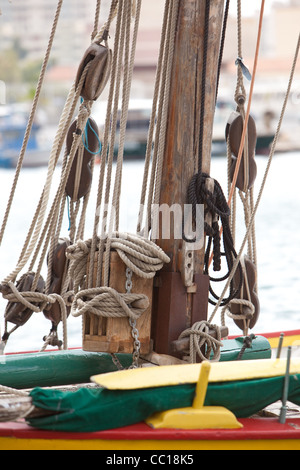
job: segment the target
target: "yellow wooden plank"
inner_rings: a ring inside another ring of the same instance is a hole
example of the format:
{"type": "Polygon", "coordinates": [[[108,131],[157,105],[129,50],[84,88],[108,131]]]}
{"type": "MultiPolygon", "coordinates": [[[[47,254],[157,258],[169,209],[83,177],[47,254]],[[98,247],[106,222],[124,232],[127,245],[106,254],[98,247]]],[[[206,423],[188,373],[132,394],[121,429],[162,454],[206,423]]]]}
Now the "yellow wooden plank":
{"type": "MultiPolygon", "coordinates": [[[[293,346],[295,347],[300,345],[300,335],[290,335],[292,336],[285,335],[283,339],[283,347],[293,346]]],[[[279,341],[279,337],[273,337],[275,338],[270,337],[272,338],[268,338],[268,340],[272,349],[276,349],[278,347],[279,341]]]]}
{"type": "MultiPolygon", "coordinates": [[[[127,370],[94,376],[90,379],[102,387],[112,390],[127,390],[148,388],[184,384],[197,383],[199,378],[201,364],[188,364],[184,365],[177,365],[154,367],[141,368],[132,370],[127,370]]],[[[285,374],[286,366],[286,359],[266,359],[264,360],[258,360],[231,362],[213,363],[211,369],[209,382],[222,382],[248,380],[280,376],[285,374]]],[[[300,373],[300,358],[295,358],[291,360],[290,374],[296,374],[300,373]]]]}

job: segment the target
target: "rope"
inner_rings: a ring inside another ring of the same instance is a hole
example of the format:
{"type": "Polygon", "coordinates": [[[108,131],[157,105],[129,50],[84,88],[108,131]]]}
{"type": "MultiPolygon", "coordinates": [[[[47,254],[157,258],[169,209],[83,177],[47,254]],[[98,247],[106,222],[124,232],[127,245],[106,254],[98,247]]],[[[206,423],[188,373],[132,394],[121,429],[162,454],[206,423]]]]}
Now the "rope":
{"type": "Polygon", "coordinates": [[[97,35],[98,31],[98,27],[100,15],[101,5],[101,0],[97,0],[95,14],[94,22],[94,26],[93,31],[91,35],[91,42],[94,42],[94,40],[97,35]]]}
{"type": "Polygon", "coordinates": [[[191,363],[196,363],[197,359],[197,355],[202,361],[210,360],[212,362],[218,362],[220,358],[221,353],[220,349],[223,345],[221,341],[221,333],[220,329],[217,325],[213,325],[206,321],[202,321],[196,323],[190,328],[182,332],[180,336],[179,335],[179,340],[188,337],[190,338],[190,352],[189,359],[191,363]],[[209,334],[209,330],[211,330],[214,329],[216,333],[216,338],[214,338],[209,334]],[[213,356],[211,359],[211,354],[213,351],[213,356]]]}
{"type": "Polygon", "coordinates": [[[98,250],[98,233],[101,209],[104,210],[100,227],[101,233],[110,233],[114,230],[118,230],[119,220],[121,186],[123,155],[126,125],[129,104],[129,100],[138,30],[141,7],[141,0],[132,8],[132,2],[121,0],[118,2],[113,2],[111,6],[111,18],[117,14],[115,39],[113,51],[111,80],[108,99],[107,110],[102,150],[100,158],[101,161],[94,226],[91,249],[91,258],[89,274],[89,286],[103,284],[108,286],[110,241],[106,242],[101,238],[98,250]],[[119,104],[120,92],[122,97],[119,140],[119,148],[116,167],[116,174],[114,184],[112,184],[112,173],[115,144],[119,113],[119,104]],[[94,280],[94,264],[96,251],[98,251],[98,259],[95,283],[94,280]],[[135,13],[134,28],[132,33],[130,25],[132,13],[135,13]],[[104,255],[104,242],[107,249],[104,255]],[[113,187],[112,201],[110,192],[113,187]],[[106,175],[106,184],[103,183],[106,175]],[[123,75],[123,88],[122,85],[122,73],[123,75]],[[104,272],[101,268],[104,264],[104,272]],[[102,272],[104,277],[102,282],[102,272]]]}
{"type": "Polygon", "coordinates": [[[20,397],[28,397],[30,393],[20,390],[5,386],[1,385],[0,386],[0,393],[4,393],[20,397]]]}
{"type": "MultiPolygon", "coordinates": [[[[230,210],[221,188],[218,182],[214,179],[214,191],[212,192],[207,189],[206,182],[209,178],[208,174],[202,172],[203,146],[203,136],[205,121],[206,74],[207,57],[209,33],[210,2],[206,0],[205,5],[204,47],[203,58],[203,69],[201,99],[201,108],[199,138],[198,167],[198,172],[192,178],[188,186],[187,197],[188,203],[192,205],[192,212],[193,220],[195,220],[197,207],[199,205],[205,205],[205,214],[211,214],[212,224],[204,222],[204,231],[209,238],[205,256],[205,264],[204,268],[205,274],[208,274],[210,249],[213,242],[213,249],[214,271],[221,271],[221,235],[224,230],[223,242],[225,255],[228,267],[228,274],[220,279],[210,277],[210,281],[222,281],[228,277],[236,255],[232,238],[229,220],[230,214],[230,210]],[[222,224],[222,233],[220,230],[218,221],[220,217],[222,224]]],[[[223,299],[223,304],[227,303],[239,293],[241,285],[235,290],[232,282],[231,287],[231,291],[228,299],[223,299]]],[[[213,290],[210,283],[210,292],[215,299],[219,299],[213,290]]],[[[196,240],[190,240],[186,239],[183,229],[183,239],[188,242],[195,242],[196,240]]],[[[215,305],[215,301],[210,298],[209,302],[215,305]]],[[[229,3],[225,12],[228,14],[229,3]]]]}
{"type": "Polygon", "coordinates": [[[131,293],[121,294],[114,289],[109,287],[100,287],[80,291],[76,296],[72,308],[72,315],[75,317],[81,316],[88,313],[107,318],[120,318],[125,317],[135,321],[139,319],[142,314],[146,311],[149,306],[149,301],[148,297],[142,294],[135,294],[131,293]],[[138,305],[143,304],[142,308],[138,305]],[[137,306],[139,307],[135,307],[135,302],[137,306]]]}
{"type": "Polygon", "coordinates": [[[29,309],[33,312],[40,313],[46,308],[47,304],[53,304],[58,302],[60,309],[61,315],[61,319],[63,326],[63,338],[64,349],[67,349],[67,309],[65,300],[58,294],[47,294],[36,292],[19,292],[17,288],[12,281],[6,284],[10,289],[12,293],[6,293],[2,292],[3,298],[9,302],[14,303],[19,303],[25,307],[23,308],[29,309]]]}
{"type": "Polygon", "coordinates": [[[10,422],[20,420],[26,418],[35,408],[32,403],[31,399],[28,392],[23,391],[0,385],[0,395],[1,399],[0,408],[0,422],[10,422]]]}
{"type": "MultiPolygon", "coordinates": [[[[262,0],[260,14],[257,39],[256,46],[254,63],[253,68],[252,77],[249,94],[248,104],[244,122],[243,130],[235,169],[229,193],[228,201],[228,205],[230,208],[235,191],[236,184],[241,163],[244,149],[245,149],[245,143],[248,126],[253,95],[258,62],[259,52],[261,40],[262,28],[264,13],[265,0],[262,0]]],[[[240,57],[242,54],[242,46],[241,23],[241,4],[240,0],[238,2],[238,53],[240,57]]],[[[237,101],[240,94],[244,97],[246,95],[245,90],[242,84],[242,73],[240,63],[238,65],[238,83],[236,93],[236,97],[237,101]]],[[[210,265],[213,259],[213,254],[211,254],[209,263],[210,265]]],[[[221,227],[221,235],[223,229],[221,227]]]]}
{"type": "Polygon", "coordinates": [[[216,103],[217,101],[218,93],[221,71],[223,56],[224,49],[225,43],[227,26],[229,13],[230,4],[230,0],[227,0],[224,15],[223,25],[222,30],[220,48],[219,58],[218,65],[217,81],[216,92],[216,103]]]}
{"type": "MultiPolygon", "coordinates": [[[[235,171],[233,176],[231,189],[228,200],[228,205],[230,206],[236,184],[237,179],[240,166],[245,145],[246,132],[247,132],[250,113],[252,102],[254,88],[258,62],[259,52],[261,40],[262,28],[264,13],[265,0],[262,0],[260,14],[257,40],[255,54],[252,77],[249,94],[247,110],[246,112],[241,140],[235,171]]],[[[240,70],[240,67],[237,68],[240,70]]]]}
{"type": "MultiPolygon", "coordinates": [[[[57,134],[51,153],[45,186],[28,234],[23,248],[17,265],[15,269],[4,281],[4,284],[11,280],[15,280],[19,273],[24,267],[32,254],[40,235],[47,208],[54,171],[57,161],[57,152],[60,147],[60,141],[62,141],[62,137],[65,133],[66,124],[69,125],[71,117],[66,118],[66,113],[70,114],[69,106],[71,106],[72,115],[75,106],[78,101],[85,76],[88,71],[88,65],[77,89],[73,88],[70,93],[69,98],[66,103],[65,110],[62,115],[61,120],[57,134]]],[[[62,168],[63,174],[58,191],[52,207],[49,213],[49,217],[48,221],[57,216],[57,205],[60,203],[58,195],[64,192],[64,181],[66,181],[76,152],[81,140],[81,134],[74,140],[70,155],[70,159],[66,168],[62,168]]],[[[82,120],[83,131],[89,115],[85,114],[85,116],[82,120]]],[[[51,222],[50,231],[57,225],[51,222]]],[[[40,239],[37,250],[41,248],[41,241],[40,239]]],[[[86,109],[82,104],[82,111],[84,114],[86,109]]],[[[45,231],[50,226],[46,223],[45,231]]]]}
{"type": "MultiPolygon", "coordinates": [[[[140,208],[137,226],[137,232],[147,236],[150,234],[153,204],[158,206],[159,202],[162,172],[163,156],[165,147],[170,93],[170,85],[172,70],[177,21],[179,9],[179,0],[167,0],[165,6],[157,70],[156,75],[152,110],[148,135],[142,187],[140,202],[140,208]],[[145,215],[144,227],[142,229],[142,223],[145,215]],[[146,210],[144,215],[145,206],[146,210]]],[[[154,213],[153,220],[157,220],[154,213]]]]}
{"type": "Polygon", "coordinates": [[[256,336],[253,334],[251,334],[251,335],[244,338],[243,345],[239,354],[237,358],[237,361],[243,360],[242,359],[246,349],[251,348],[252,348],[252,343],[255,338],[256,340],[256,336]]]}
{"type": "MultiPolygon", "coordinates": [[[[116,250],[120,257],[127,267],[131,269],[137,275],[145,279],[150,279],[154,277],[156,273],[163,267],[163,264],[169,262],[169,257],[165,254],[161,248],[151,241],[136,235],[121,233],[113,233],[110,239],[110,250],[116,250]]],[[[76,293],[80,286],[83,285],[87,270],[87,264],[90,257],[92,243],[91,239],[85,242],[79,241],[74,245],[67,248],[66,255],[70,262],[70,274],[74,282],[74,289],[76,293]]],[[[100,240],[98,240],[98,249],[100,245],[100,240]]]]}
{"type": "MultiPolygon", "coordinates": [[[[231,233],[229,220],[230,212],[228,205],[220,185],[215,179],[214,182],[214,192],[209,191],[206,186],[206,182],[210,175],[203,173],[199,173],[193,176],[188,189],[188,203],[192,205],[194,215],[198,204],[205,204],[206,208],[206,214],[209,212],[212,216],[212,227],[205,220],[204,227],[205,232],[209,237],[205,257],[204,273],[208,275],[209,261],[209,257],[211,249],[211,245],[213,241],[214,271],[221,271],[221,243],[218,219],[221,219],[223,230],[223,239],[224,251],[228,268],[228,274],[219,279],[210,277],[210,282],[220,282],[226,280],[230,273],[236,256],[233,240],[231,233]]],[[[229,298],[222,300],[222,305],[226,304],[233,298],[237,296],[240,291],[242,283],[242,271],[240,266],[241,278],[240,285],[235,288],[232,282],[229,298]]],[[[215,299],[219,299],[215,293],[210,284],[210,292],[215,299]]],[[[215,302],[209,298],[209,302],[215,305],[215,302]]]]}
{"type": "Polygon", "coordinates": [[[199,142],[198,163],[198,168],[199,174],[202,173],[203,149],[203,140],[205,112],[206,81],[207,61],[208,50],[209,28],[210,6],[210,0],[206,0],[205,5],[205,13],[204,34],[203,57],[202,78],[201,87],[202,85],[201,100],[200,122],[199,137],[199,142]]]}
{"type": "Polygon", "coordinates": [[[255,309],[253,304],[250,300],[242,299],[232,299],[229,303],[229,304],[224,307],[221,313],[222,325],[225,325],[225,314],[229,316],[231,319],[236,320],[245,320],[250,321],[253,316],[255,312],[255,309]],[[246,314],[241,313],[237,314],[233,314],[231,308],[233,305],[244,306],[249,308],[249,312],[246,314]]]}

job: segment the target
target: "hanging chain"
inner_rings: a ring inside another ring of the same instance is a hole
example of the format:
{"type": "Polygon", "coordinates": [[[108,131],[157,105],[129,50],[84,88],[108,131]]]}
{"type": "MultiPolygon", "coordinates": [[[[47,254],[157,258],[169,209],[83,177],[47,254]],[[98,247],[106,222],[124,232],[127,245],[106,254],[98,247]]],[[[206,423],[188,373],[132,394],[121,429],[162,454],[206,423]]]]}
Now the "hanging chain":
{"type": "MultiPolygon", "coordinates": [[[[139,332],[137,328],[136,327],[137,321],[130,318],[129,320],[129,324],[132,329],[132,336],[134,340],[134,344],[133,361],[132,366],[131,364],[130,369],[134,369],[139,367],[140,345],[139,336],[139,332]]],[[[132,277],[133,273],[131,269],[127,267],[126,272],[126,284],[125,282],[126,293],[131,293],[132,287],[132,277]]]]}

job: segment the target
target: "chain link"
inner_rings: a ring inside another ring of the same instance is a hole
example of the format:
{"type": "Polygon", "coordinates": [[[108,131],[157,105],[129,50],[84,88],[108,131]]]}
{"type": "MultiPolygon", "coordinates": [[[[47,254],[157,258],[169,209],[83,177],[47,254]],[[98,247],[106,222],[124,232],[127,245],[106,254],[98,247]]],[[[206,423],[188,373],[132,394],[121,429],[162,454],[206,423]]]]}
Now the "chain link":
{"type": "Polygon", "coordinates": [[[120,362],[118,358],[115,354],[116,353],[111,353],[111,357],[114,364],[117,368],[120,372],[120,370],[124,370],[125,369],[120,362]]]}
{"type": "Polygon", "coordinates": [[[126,293],[131,293],[132,287],[132,279],[133,271],[129,268],[127,268],[126,271],[126,284],[125,282],[126,293]]]}

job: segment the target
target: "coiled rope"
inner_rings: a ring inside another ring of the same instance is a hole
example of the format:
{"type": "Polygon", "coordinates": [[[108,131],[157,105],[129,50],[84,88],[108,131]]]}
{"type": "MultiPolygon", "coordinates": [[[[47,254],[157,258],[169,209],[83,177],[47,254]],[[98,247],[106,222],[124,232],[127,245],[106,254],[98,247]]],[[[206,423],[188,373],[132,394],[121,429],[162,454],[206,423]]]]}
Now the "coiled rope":
{"type": "MultiPolygon", "coordinates": [[[[137,275],[145,279],[152,279],[158,271],[162,268],[164,263],[170,262],[169,258],[164,251],[153,242],[145,238],[136,235],[125,233],[114,232],[110,238],[109,236],[111,250],[115,250],[127,267],[131,269],[137,275]]],[[[74,282],[74,287],[75,293],[84,283],[84,279],[87,272],[87,265],[92,245],[92,239],[85,241],[79,241],[74,245],[67,248],[66,255],[70,262],[70,274],[74,282]]],[[[100,238],[98,238],[98,250],[100,243],[100,238]]]]}

